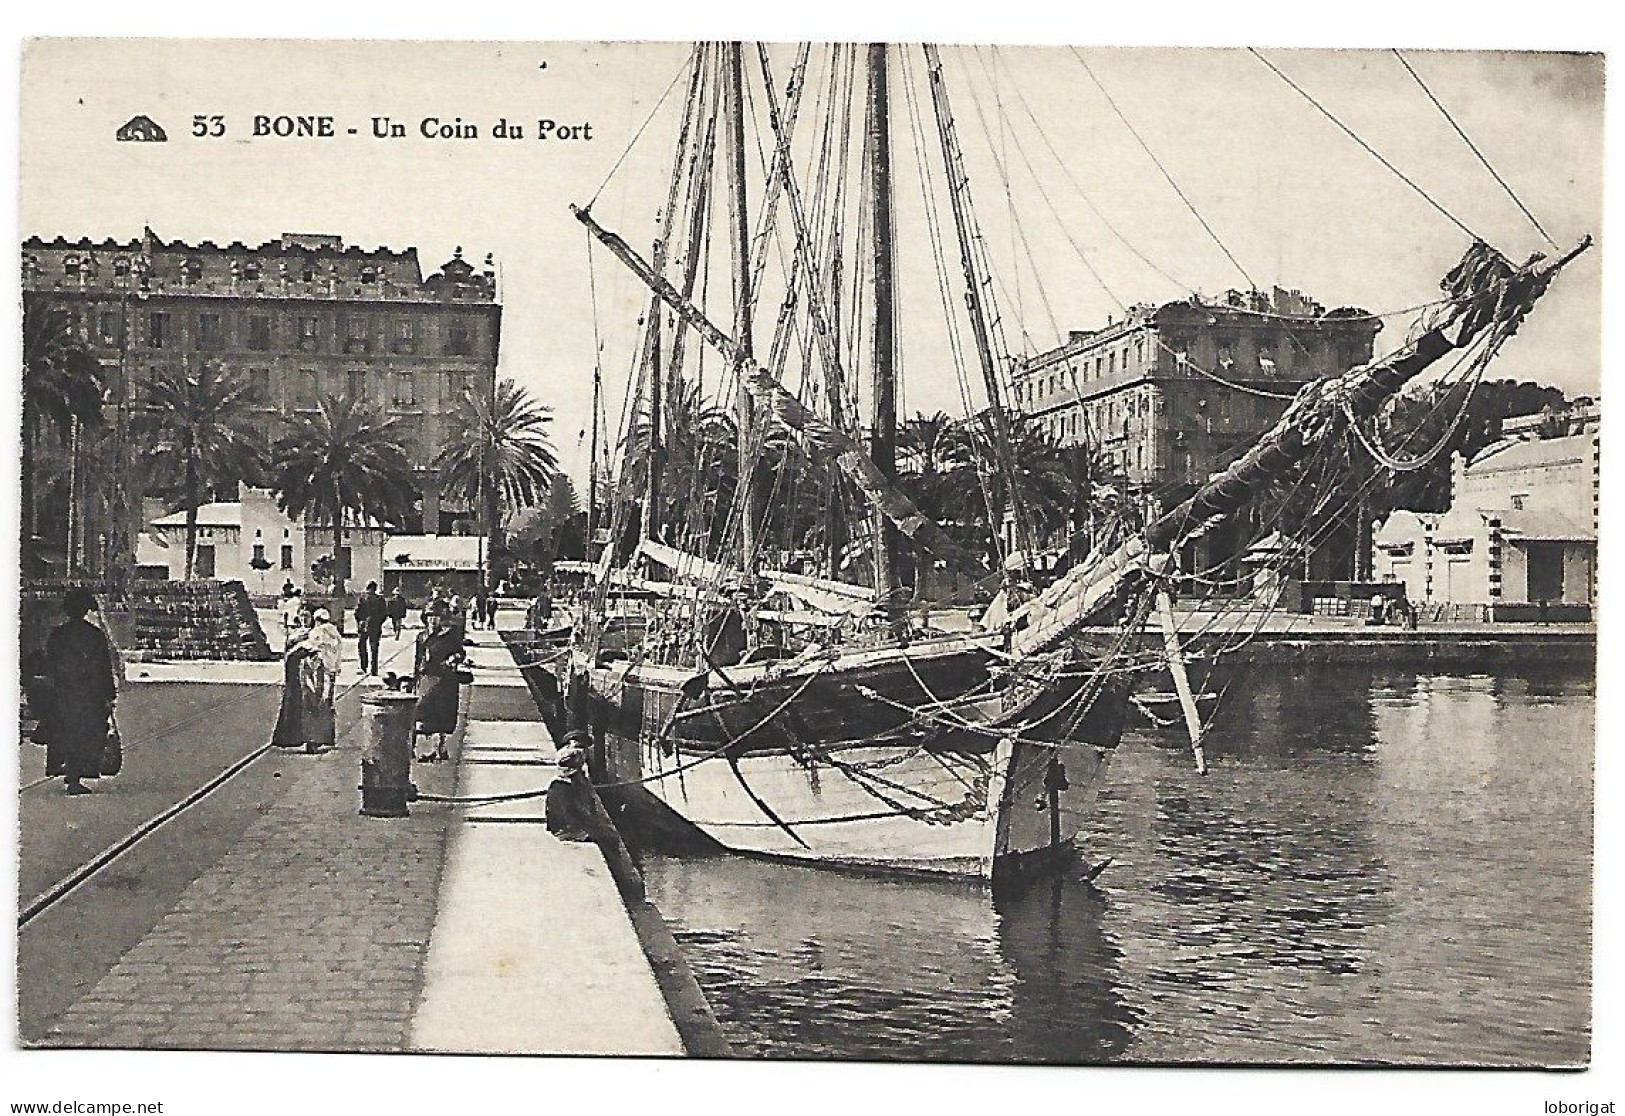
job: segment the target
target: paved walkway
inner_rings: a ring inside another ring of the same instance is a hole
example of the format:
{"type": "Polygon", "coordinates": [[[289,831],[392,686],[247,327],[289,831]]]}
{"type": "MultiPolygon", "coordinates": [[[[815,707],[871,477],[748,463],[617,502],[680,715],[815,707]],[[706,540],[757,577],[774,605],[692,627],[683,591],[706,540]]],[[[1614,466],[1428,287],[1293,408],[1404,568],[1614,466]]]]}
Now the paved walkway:
{"type": "MultiPolygon", "coordinates": [[[[684,1054],[684,1048],[603,854],[595,844],[563,842],[546,832],[541,796],[469,806],[454,837],[426,971],[422,1003],[410,1037],[413,1050],[471,1053],[684,1054]]],[[[460,795],[474,797],[522,794],[545,786],[554,778],[553,747],[538,719],[470,722],[461,757],[460,795]]]]}
{"type": "MultiPolygon", "coordinates": [[[[542,797],[465,809],[421,800],[406,820],[361,817],[358,790],[360,726],[327,755],[290,757],[293,783],[228,852],[184,889],[175,905],[33,1044],[46,1046],[272,1050],[626,1053],[682,1055],[683,1048],[633,926],[597,846],[560,842],[544,830],[542,797]]],[[[552,747],[512,659],[494,632],[470,632],[475,683],[463,706],[475,714],[452,741],[457,764],[416,765],[414,778],[424,794],[478,796],[544,788],[553,776],[552,747]]]]}
{"type": "MultiPolygon", "coordinates": [[[[247,829],[239,843],[184,891],[175,907],[64,1015],[42,1045],[174,1048],[382,1051],[403,1049],[434,919],[445,841],[454,821],[448,811],[421,809],[408,819],[373,819],[358,815],[358,729],[327,755],[312,757],[281,799],[247,829]]],[[[432,772],[418,782],[427,791],[435,783],[432,772]]]]}

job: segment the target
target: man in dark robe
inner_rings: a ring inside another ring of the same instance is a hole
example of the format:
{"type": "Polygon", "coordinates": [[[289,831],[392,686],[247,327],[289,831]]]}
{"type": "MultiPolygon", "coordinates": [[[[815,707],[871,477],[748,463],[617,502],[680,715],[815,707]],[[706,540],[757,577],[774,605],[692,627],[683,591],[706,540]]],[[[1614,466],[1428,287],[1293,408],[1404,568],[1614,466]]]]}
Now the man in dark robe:
{"type": "Polygon", "coordinates": [[[51,692],[50,732],[46,770],[63,774],[66,794],[77,795],[91,793],[81,780],[101,777],[116,694],[113,651],[104,632],[85,618],[95,607],[94,595],[81,586],[67,592],[62,609],[68,620],[51,632],[46,648],[46,666],[51,692]]]}

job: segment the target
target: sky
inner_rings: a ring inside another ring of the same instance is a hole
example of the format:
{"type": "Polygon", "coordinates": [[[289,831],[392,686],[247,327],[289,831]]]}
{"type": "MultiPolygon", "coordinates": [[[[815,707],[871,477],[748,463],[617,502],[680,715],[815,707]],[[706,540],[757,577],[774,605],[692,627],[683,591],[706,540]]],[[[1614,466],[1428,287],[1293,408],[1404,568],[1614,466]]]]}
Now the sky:
{"type": "MultiPolygon", "coordinates": [[[[505,315],[499,373],[523,383],[556,413],[554,439],[567,470],[582,479],[594,352],[601,346],[608,424],[616,428],[643,300],[640,284],[599,249],[589,273],[586,235],[567,208],[595,199],[594,216],[647,252],[670,173],[689,46],[669,43],[569,44],[58,39],[29,43],[22,60],[20,232],[129,240],[148,224],[164,239],[262,242],[288,231],[334,233],[353,245],[416,246],[427,272],[461,249],[472,260],[496,257],[505,315]],[[335,138],[253,136],[254,116],[332,115],[335,138]],[[158,120],[171,136],[167,144],[115,143],[113,130],[138,112],[158,120]],[[425,117],[475,124],[478,139],[425,139],[419,132],[425,117]],[[591,126],[591,139],[536,138],[540,118],[591,126]],[[224,137],[191,137],[191,118],[223,116],[224,137]],[[407,139],[372,139],[374,116],[405,124],[407,139]],[[524,139],[495,139],[493,124],[523,121],[524,139]]],[[[1125,305],[1249,285],[1298,287],[1326,304],[1389,310],[1427,301],[1469,238],[1244,50],[955,46],[942,49],[975,203],[995,268],[1009,347],[1018,352],[1050,347],[1070,329],[1098,327],[1125,305]],[[1225,247],[1204,230],[1103,95],[1102,86],[1225,247]]],[[[1600,229],[1602,193],[1603,64],[1600,55],[1415,51],[1405,57],[1559,244],[1600,229]]],[[[1473,231],[1517,259],[1546,244],[1389,51],[1270,50],[1263,53],[1473,231]]],[[[1601,312],[1598,252],[1572,267],[1489,374],[1551,382],[1575,395],[1599,391],[1601,312]]],[[[939,296],[919,226],[918,177],[899,169],[904,412],[965,409],[943,345],[939,296]]],[[[901,78],[923,91],[923,65],[915,49],[901,78]]],[[[793,52],[774,48],[781,84],[793,52]]],[[[906,132],[896,140],[900,164],[913,157],[906,132]]],[[[1396,320],[1378,346],[1396,343],[1405,323],[1396,320]]]]}

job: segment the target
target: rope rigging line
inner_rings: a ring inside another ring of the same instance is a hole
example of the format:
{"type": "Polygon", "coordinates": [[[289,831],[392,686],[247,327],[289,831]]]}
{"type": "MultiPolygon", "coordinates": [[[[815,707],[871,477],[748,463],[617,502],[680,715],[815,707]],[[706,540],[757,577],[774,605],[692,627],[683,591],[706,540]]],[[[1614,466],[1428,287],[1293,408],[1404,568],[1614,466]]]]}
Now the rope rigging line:
{"type": "MultiPolygon", "coordinates": [[[[1027,155],[1025,148],[1017,141],[1016,151],[1044,202],[1071,248],[1096,282],[1122,312],[1127,313],[1127,307],[1112,289],[1086,255],[1060,214],[1027,155]]],[[[1038,283],[1038,289],[1055,335],[1060,336],[1062,332],[1048,300],[1044,284],[1038,283]]],[[[1025,233],[1019,222],[1012,222],[1036,275],[1038,268],[1025,233]]],[[[1006,160],[1001,157],[994,159],[1008,198],[1011,192],[1011,184],[1006,160]]],[[[969,85],[973,107],[985,131],[987,126],[974,86],[969,85]]],[[[995,74],[981,54],[981,48],[977,47],[974,52],[990,83],[996,82],[995,74]]],[[[994,95],[1001,121],[1005,119],[1002,103],[995,84],[994,95]]]]}
{"type": "Polygon", "coordinates": [[[1487,240],[1475,232],[1453,213],[1399,169],[1275,65],[1254,48],[1248,47],[1250,53],[1363,149],[1463,232],[1474,240],[1488,244],[1487,240]]]}
{"type": "Polygon", "coordinates": [[[1126,127],[1188,209],[1252,289],[1258,289],[1258,285],[1214,230],[1120,108],[1075,46],[1070,51],[1102,94],[1118,118],[1126,127]]]}
{"type": "Polygon", "coordinates": [[[1192,292],[1195,288],[1171,275],[1143,253],[1116,227],[1094,201],[1072,173],[1071,169],[1061,157],[1021,91],[1014,71],[999,47],[990,47],[996,64],[1003,66],[1011,89],[1044,146],[1061,170],[1076,193],[1101,222],[1104,227],[1138,259],[1158,275],[1182,291],[1192,292]]]}
{"type": "Polygon", "coordinates": [[[1398,48],[1392,48],[1392,52],[1458,135],[1550,246],[1557,250],[1561,248],[1463,129],[1404,56],[1398,48]]]}
{"type": "Polygon", "coordinates": [[[654,105],[650,112],[627,145],[619,155],[585,208],[590,210],[606,188],[613,177],[656,116],[665,102],[684,76],[696,62],[702,48],[697,45],[683,65],[674,76],[654,105]]]}

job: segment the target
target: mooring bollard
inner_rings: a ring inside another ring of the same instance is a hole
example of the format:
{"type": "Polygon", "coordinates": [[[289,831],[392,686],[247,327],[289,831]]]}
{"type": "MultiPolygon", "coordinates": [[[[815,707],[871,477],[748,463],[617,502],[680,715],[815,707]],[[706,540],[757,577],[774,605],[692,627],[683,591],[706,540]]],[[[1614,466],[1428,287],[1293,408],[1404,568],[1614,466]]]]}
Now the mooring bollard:
{"type": "Polygon", "coordinates": [[[403,817],[409,814],[407,803],[411,788],[410,775],[413,716],[417,699],[413,694],[384,691],[367,694],[361,698],[365,723],[365,735],[361,763],[361,814],[374,817],[403,817]]]}

